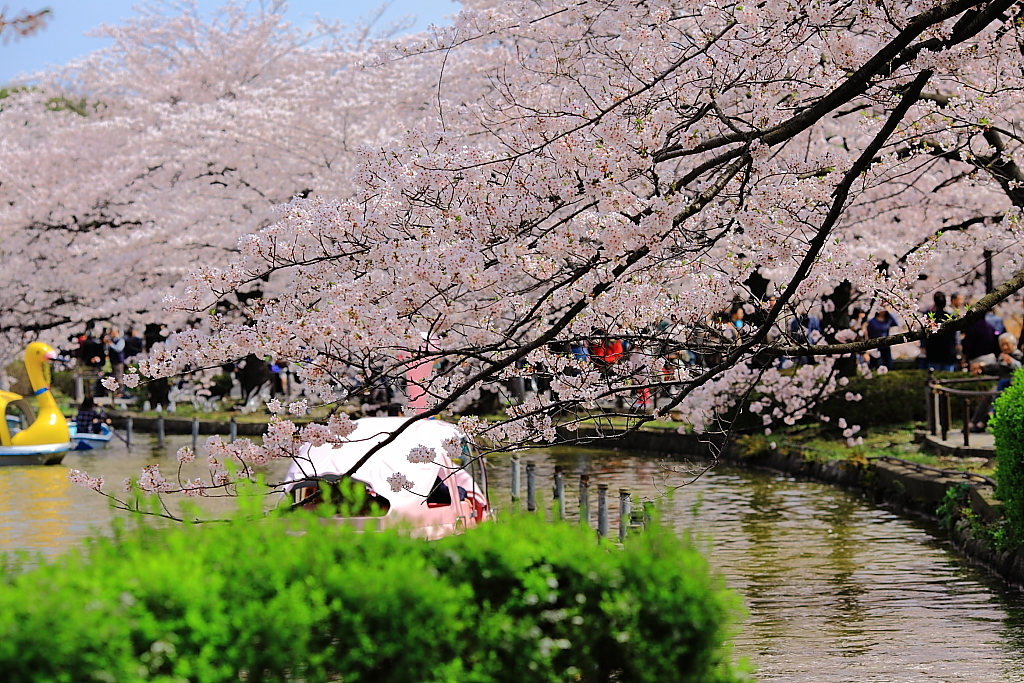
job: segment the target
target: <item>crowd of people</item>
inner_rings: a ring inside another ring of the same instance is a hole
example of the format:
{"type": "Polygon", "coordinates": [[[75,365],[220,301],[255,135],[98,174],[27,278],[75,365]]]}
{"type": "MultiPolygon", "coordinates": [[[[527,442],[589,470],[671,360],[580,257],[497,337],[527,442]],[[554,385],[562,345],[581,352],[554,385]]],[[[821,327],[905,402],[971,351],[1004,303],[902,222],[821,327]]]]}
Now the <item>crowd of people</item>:
{"type": "MultiPolygon", "coordinates": [[[[662,381],[671,384],[677,370],[685,366],[713,367],[734,347],[763,327],[776,300],[770,297],[765,300],[738,300],[702,325],[683,327],[673,320],[662,321],[657,328],[633,338],[617,337],[595,326],[589,338],[553,345],[551,350],[568,355],[611,378],[630,374],[627,364],[644,365],[638,356],[658,356],[663,360],[662,381]]],[[[921,342],[916,366],[939,371],[961,371],[998,378],[998,391],[1005,388],[1024,361],[1024,348],[999,316],[991,312],[962,331],[933,334],[921,342]]],[[[882,304],[866,308],[843,304],[844,299],[833,295],[818,311],[792,310],[777,320],[765,338],[767,343],[807,344],[849,342],[887,337],[904,328],[903,322],[882,304]]],[[[75,344],[71,351],[84,375],[96,381],[90,395],[105,396],[100,380],[111,375],[121,384],[127,362],[167,338],[165,326],[149,323],[142,334],[133,326],[123,335],[118,327],[90,328],[70,340],[75,344]]],[[[251,357],[224,371],[241,385],[243,395],[269,382],[272,394],[281,393],[279,367],[251,357]]],[[[921,310],[938,322],[963,314],[967,302],[956,293],[948,299],[943,292],[936,292],[921,310]]],[[[895,363],[891,347],[884,347],[849,358],[845,373],[852,374],[856,363],[864,371],[892,370],[895,363]]],[[[816,362],[814,356],[783,358],[762,350],[749,361],[751,367],[784,367],[816,362]]],[[[535,378],[520,379],[507,387],[511,400],[522,400],[528,391],[543,392],[549,382],[541,371],[535,378]]],[[[152,406],[168,407],[169,380],[148,381],[147,394],[152,406]]],[[[394,404],[396,392],[385,381],[367,396],[371,403],[394,404]]],[[[985,428],[988,406],[980,407],[971,424],[976,431],[985,428]]],[[[635,400],[646,407],[654,393],[640,388],[635,400]]]]}
{"type": "Polygon", "coordinates": [[[143,352],[145,348],[144,341],[135,328],[129,328],[127,336],[123,336],[117,327],[108,327],[97,333],[95,328],[90,328],[72,340],[77,343],[77,348],[72,351],[80,367],[97,374],[103,373],[109,362],[110,371],[120,384],[123,377],[125,364],[127,360],[143,352]]]}
{"type": "MultiPolygon", "coordinates": [[[[591,338],[573,342],[559,352],[570,353],[578,361],[589,363],[608,376],[626,374],[620,367],[635,354],[656,354],[664,360],[665,378],[682,365],[711,367],[718,363],[730,349],[743,342],[763,326],[776,299],[734,301],[730,307],[713,316],[707,323],[679,330],[679,334],[668,340],[654,336],[639,336],[635,339],[615,338],[602,329],[594,328],[591,338]]],[[[1006,328],[1019,326],[1019,321],[1006,322],[997,313],[990,313],[961,332],[941,332],[921,341],[916,360],[912,356],[903,358],[903,366],[952,372],[959,371],[998,378],[998,391],[1005,388],[1024,361],[1024,345],[1006,328]]],[[[796,310],[785,313],[766,334],[767,345],[776,342],[792,344],[840,343],[884,338],[906,329],[904,322],[885,306],[877,303],[867,308],[843,304],[844,298],[833,296],[818,311],[796,310]]],[[[896,362],[892,347],[885,346],[846,359],[845,374],[852,374],[858,364],[864,373],[893,370],[896,362]]],[[[964,314],[967,303],[962,295],[953,294],[948,300],[944,292],[936,292],[920,310],[938,323],[964,314]]],[[[784,358],[763,350],[750,360],[751,367],[785,367],[816,362],[813,356],[784,358]]],[[[985,428],[988,406],[981,407],[973,426],[977,431],[985,428]]],[[[656,332],[675,331],[675,321],[664,321],[656,332]]]]}
{"type": "MultiPolygon", "coordinates": [[[[69,340],[72,344],[70,355],[76,360],[76,366],[83,375],[96,380],[91,392],[96,396],[103,396],[106,392],[99,380],[109,374],[115,378],[120,386],[124,375],[125,366],[131,359],[147,350],[158,341],[163,341],[162,326],[149,324],[144,335],[140,335],[137,328],[131,326],[124,336],[117,326],[98,328],[92,325],[79,335],[72,336],[69,340]]],[[[119,393],[115,397],[124,395],[119,393]]]]}

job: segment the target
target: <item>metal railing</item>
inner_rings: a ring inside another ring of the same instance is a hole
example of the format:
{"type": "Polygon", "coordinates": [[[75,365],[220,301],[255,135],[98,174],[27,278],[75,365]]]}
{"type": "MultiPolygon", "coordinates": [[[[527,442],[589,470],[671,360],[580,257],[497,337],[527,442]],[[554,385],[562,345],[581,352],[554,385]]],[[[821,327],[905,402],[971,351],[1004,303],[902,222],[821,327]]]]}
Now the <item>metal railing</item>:
{"type": "Polygon", "coordinates": [[[925,388],[928,428],[932,435],[941,435],[941,440],[946,441],[952,420],[951,400],[960,400],[963,413],[962,418],[963,445],[968,448],[970,444],[972,402],[983,400],[989,401],[999,394],[994,390],[967,390],[950,387],[970,383],[998,381],[998,377],[983,375],[962,378],[946,379],[937,379],[930,369],[925,388]]]}

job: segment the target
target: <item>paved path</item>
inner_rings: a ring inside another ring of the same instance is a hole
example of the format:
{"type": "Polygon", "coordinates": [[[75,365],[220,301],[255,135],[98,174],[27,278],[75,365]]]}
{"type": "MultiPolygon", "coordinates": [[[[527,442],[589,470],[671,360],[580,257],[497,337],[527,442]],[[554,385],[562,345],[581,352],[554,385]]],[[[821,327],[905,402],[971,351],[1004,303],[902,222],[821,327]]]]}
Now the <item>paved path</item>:
{"type": "Polygon", "coordinates": [[[994,438],[992,434],[987,432],[969,434],[969,447],[964,446],[963,433],[959,430],[947,432],[947,439],[942,440],[941,435],[926,435],[924,445],[926,449],[936,453],[964,457],[991,457],[994,452],[994,438]]]}

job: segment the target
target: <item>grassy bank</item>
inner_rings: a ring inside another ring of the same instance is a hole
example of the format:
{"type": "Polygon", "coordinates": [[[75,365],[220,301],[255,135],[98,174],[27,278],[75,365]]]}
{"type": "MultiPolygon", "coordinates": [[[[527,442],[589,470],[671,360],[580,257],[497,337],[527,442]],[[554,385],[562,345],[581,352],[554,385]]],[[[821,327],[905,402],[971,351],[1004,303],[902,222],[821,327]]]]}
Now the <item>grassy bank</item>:
{"type": "Polygon", "coordinates": [[[922,450],[917,436],[924,428],[924,423],[911,422],[899,424],[874,427],[862,435],[863,445],[849,446],[844,438],[834,428],[821,425],[799,425],[781,430],[769,436],[759,435],[740,435],[735,440],[741,453],[754,453],[773,448],[782,451],[798,451],[805,457],[822,461],[846,460],[853,461],[863,461],[882,456],[889,456],[936,468],[975,472],[993,477],[996,462],[994,456],[990,458],[965,458],[927,453],[922,450]]]}

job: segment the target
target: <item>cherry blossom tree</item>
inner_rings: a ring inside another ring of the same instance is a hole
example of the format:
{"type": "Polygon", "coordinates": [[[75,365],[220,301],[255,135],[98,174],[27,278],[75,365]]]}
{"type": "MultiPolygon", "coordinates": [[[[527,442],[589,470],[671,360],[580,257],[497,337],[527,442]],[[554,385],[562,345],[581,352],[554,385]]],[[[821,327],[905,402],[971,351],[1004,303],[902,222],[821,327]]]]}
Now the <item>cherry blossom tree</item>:
{"type": "Polygon", "coordinates": [[[270,207],[303,195],[352,196],[358,147],[389,141],[404,112],[427,106],[430,86],[421,87],[414,71],[382,68],[370,72],[362,66],[377,30],[387,34],[403,26],[375,27],[379,13],[360,26],[350,27],[323,21],[303,31],[285,21],[286,3],[277,0],[256,8],[233,2],[206,18],[193,2],[149,4],[123,25],[99,27],[94,34],[113,40],[112,45],[55,71],[37,75],[37,84],[9,92],[0,109],[0,132],[5,142],[0,152],[0,222],[5,227],[0,248],[9,277],[0,293],[0,336],[8,344],[0,355],[13,356],[26,334],[57,340],[91,320],[184,322],[188,316],[173,318],[163,311],[162,300],[172,286],[199,264],[226,264],[236,255],[239,236],[269,225],[270,207]]]}
{"type": "MultiPolygon", "coordinates": [[[[367,81],[409,71],[430,85],[431,97],[409,126],[361,148],[350,195],[319,189],[277,207],[273,223],[240,239],[239,256],[226,266],[210,265],[189,275],[171,302],[172,310],[203,317],[203,327],[183,333],[141,367],[144,375],[159,376],[257,354],[296,362],[310,395],[330,404],[359,396],[379,380],[414,375],[428,405],[415,420],[457,410],[485,389],[524,376],[542,376],[551,387],[509,407],[507,420],[462,419],[461,425],[473,438],[506,448],[555,439],[557,426],[621,413],[608,405],[642,402],[650,391],[678,390],[662,411],[681,408],[696,425],[711,418],[724,393],[772,387],[781,410],[766,413],[766,424],[807,414],[809,386],[839,387],[831,360],[788,380],[764,357],[838,357],[965,326],[1024,287],[1020,245],[1021,168],[1022,10],[1013,0],[737,2],[581,0],[577,2],[469,0],[455,22],[364,55],[367,81]],[[908,323],[907,334],[856,342],[834,326],[817,339],[791,333],[788,317],[814,307],[845,306],[840,290],[883,303],[908,323]],[[952,283],[973,283],[983,251],[993,255],[993,288],[964,315],[942,321],[918,311],[918,298],[952,283]],[[745,335],[708,322],[737,298],[747,302],[754,274],[768,283],[760,301],[748,301],[758,318],[745,335]],[[263,281],[279,282],[278,291],[248,303],[242,323],[214,308],[218,302],[263,281]],[[705,362],[693,366],[666,364],[667,349],[691,351],[705,362]],[[595,358],[572,352],[586,343],[603,351],[595,358]],[[632,339],[634,352],[615,351],[617,339],[632,339]]],[[[286,419],[272,427],[274,456],[289,452],[302,436],[286,419]]],[[[634,418],[633,426],[658,417],[657,411],[634,418]]]]}

